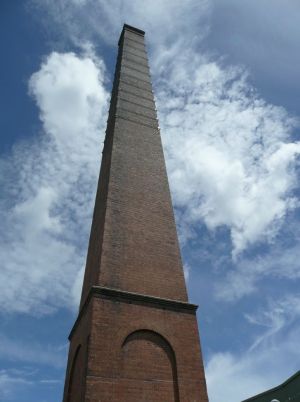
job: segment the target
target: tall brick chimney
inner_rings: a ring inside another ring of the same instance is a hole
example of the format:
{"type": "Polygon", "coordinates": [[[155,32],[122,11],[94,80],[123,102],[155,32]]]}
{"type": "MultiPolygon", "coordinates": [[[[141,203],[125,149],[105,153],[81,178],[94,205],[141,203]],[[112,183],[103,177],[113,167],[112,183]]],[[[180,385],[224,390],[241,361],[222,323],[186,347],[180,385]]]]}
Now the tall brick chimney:
{"type": "Polygon", "coordinates": [[[196,317],[196,306],[188,302],[169,188],[155,107],[144,40],[144,32],[125,24],[121,34],[105,140],[99,181],[95,204],[79,315],[69,336],[70,346],[63,402],[208,402],[196,317]]]}

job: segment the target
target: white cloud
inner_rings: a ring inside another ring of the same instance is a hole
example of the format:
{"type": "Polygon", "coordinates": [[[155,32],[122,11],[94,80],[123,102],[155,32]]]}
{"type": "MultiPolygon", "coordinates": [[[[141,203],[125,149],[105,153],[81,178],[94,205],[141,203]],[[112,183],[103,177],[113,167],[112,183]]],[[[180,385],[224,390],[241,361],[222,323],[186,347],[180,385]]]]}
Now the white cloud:
{"type": "Polygon", "coordinates": [[[221,68],[217,62],[212,62],[188,52],[183,57],[179,56],[173,64],[169,63],[157,84],[160,120],[163,130],[168,169],[175,205],[185,208],[185,224],[198,224],[203,219],[209,229],[213,230],[224,225],[230,229],[233,246],[234,258],[250,244],[260,241],[272,239],[276,234],[288,211],[297,207],[297,200],[291,195],[296,186],[296,167],[295,160],[300,151],[300,143],[291,142],[290,135],[296,123],[282,108],[273,106],[261,100],[248,83],[245,74],[238,68],[221,68]]]}
{"type": "Polygon", "coordinates": [[[190,275],[191,267],[189,264],[185,263],[183,266],[183,267],[185,282],[188,283],[190,275]]]}
{"type": "MultiPolygon", "coordinates": [[[[107,100],[107,94],[103,86],[103,79],[104,65],[99,59],[93,58],[93,53],[81,58],[72,53],[61,54],[53,52],[48,58],[39,71],[32,75],[29,83],[30,91],[34,96],[41,111],[41,119],[43,122],[45,130],[60,144],[66,147],[70,146],[70,138],[79,145],[86,145],[80,138],[84,134],[91,139],[95,129],[99,123],[99,117],[107,100]]],[[[77,149],[73,146],[76,152],[76,156],[90,160],[90,156],[84,153],[85,149],[77,149]]]]}
{"type": "Polygon", "coordinates": [[[62,380],[52,379],[43,379],[45,380],[40,380],[40,383],[49,385],[53,385],[62,383],[62,380]]]}
{"type": "Polygon", "coordinates": [[[75,306],[79,306],[82,288],[82,285],[84,276],[85,266],[83,265],[81,269],[78,272],[75,278],[75,280],[71,290],[72,294],[73,302],[75,306]]]}
{"type": "Polygon", "coordinates": [[[250,351],[265,343],[268,342],[269,338],[281,331],[287,331],[288,327],[293,324],[300,316],[300,296],[297,294],[290,294],[280,298],[279,296],[275,299],[269,299],[267,305],[254,314],[245,314],[245,318],[252,324],[257,325],[266,329],[264,333],[257,337],[250,349],[250,351]]]}
{"type": "Polygon", "coordinates": [[[104,64],[91,53],[80,56],[70,53],[60,53],[53,52],[44,61],[39,71],[32,75],[29,85],[31,94],[35,99],[40,110],[40,116],[43,123],[43,133],[31,142],[25,142],[16,146],[12,155],[1,160],[4,172],[3,187],[6,191],[0,206],[0,214],[2,225],[0,251],[2,266],[0,274],[0,300],[2,311],[33,313],[44,313],[51,312],[60,306],[73,307],[78,298],[74,293],[74,280],[78,293],[80,287],[76,280],[78,273],[84,263],[88,237],[88,229],[92,211],[101,153],[101,142],[103,138],[108,96],[104,86],[104,64]]]}

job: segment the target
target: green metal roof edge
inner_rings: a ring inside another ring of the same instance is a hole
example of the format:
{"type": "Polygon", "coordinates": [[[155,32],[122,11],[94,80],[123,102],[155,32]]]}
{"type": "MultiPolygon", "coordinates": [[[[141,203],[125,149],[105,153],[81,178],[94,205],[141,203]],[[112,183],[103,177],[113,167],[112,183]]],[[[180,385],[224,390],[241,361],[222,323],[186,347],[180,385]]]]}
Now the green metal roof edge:
{"type": "Polygon", "coordinates": [[[254,400],[262,396],[267,395],[267,394],[280,389],[284,387],[290,382],[294,380],[295,378],[299,376],[300,378],[300,370],[298,371],[281,384],[275,387],[249,398],[242,401],[240,402],[246,402],[254,400]]]}

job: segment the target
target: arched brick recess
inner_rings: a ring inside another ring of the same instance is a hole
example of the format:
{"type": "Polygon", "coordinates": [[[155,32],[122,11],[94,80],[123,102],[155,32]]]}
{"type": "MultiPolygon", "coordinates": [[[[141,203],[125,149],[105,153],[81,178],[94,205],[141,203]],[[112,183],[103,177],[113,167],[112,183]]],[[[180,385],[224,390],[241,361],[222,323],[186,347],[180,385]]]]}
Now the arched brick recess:
{"type": "Polygon", "coordinates": [[[82,397],[81,399],[82,390],[81,386],[82,382],[83,374],[82,348],[80,344],[76,350],[73,360],[72,365],[70,372],[69,382],[68,389],[67,398],[67,402],[81,402],[82,397]]]}
{"type": "Polygon", "coordinates": [[[155,402],[162,399],[166,402],[179,402],[176,360],[174,352],[167,340],[159,334],[153,331],[147,330],[138,330],[128,335],[124,341],[122,347],[122,352],[120,372],[121,382],[120,396],[122,395],[122,400],[130,402],[155,402]]]}

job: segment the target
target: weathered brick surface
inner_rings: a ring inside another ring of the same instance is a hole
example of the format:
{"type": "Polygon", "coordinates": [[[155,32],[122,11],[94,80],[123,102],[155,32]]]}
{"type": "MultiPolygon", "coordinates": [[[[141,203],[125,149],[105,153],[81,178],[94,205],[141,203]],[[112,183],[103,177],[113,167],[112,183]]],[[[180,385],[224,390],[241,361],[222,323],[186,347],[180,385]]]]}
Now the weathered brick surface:
{"type": "Polygon", "coordinates": [[[143,35],[136,30],[126,27],[121,37],[103,154],[100,176],[95,205],[79,316],[72,331],[64,398],[65,402],[207,402],[205,381],[195,313],[188,303],[163,153],[152,90],[143,35]],[[116,289],[127,297],[118,298],[114,292],[95,292],[92,289],[116,289]],[[136,298],[134,294],[152,296],[136,298]]]}

